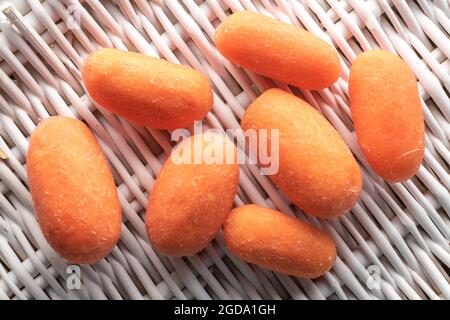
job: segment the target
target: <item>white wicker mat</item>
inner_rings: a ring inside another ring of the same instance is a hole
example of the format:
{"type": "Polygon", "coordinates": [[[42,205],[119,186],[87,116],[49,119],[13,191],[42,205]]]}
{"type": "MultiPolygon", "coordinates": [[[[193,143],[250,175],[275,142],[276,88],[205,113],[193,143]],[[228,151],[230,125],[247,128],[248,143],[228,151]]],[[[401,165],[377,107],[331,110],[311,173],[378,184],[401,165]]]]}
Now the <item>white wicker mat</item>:
{"type": "Polygon", "coordinates": [[[449,152],[450,128],[450,7],[448,1],[354,0],[190,0],[144,1],[15,0],[2,3],[0,45],[0,147],[8,159],[0,160],[0,299],[275,299],[450,299],[450,199],[449,152]],[[147,196],[158,172],[172,145],[168,133],[139,127],[93,106],[83,90],[78,70],[85,54],[99,47],[115,47],[137,51],[194,67],[207,75],[214,87],[215,103],[205,122],[207,126],[221,129],[237,128],[246,106],[267,88],[276,85],[295,92],[321,111],[345,139],[360,163],[364,176],[364,192],[354,209],[343,217],[329,221],[307,217],[278,192],[266,177],[258,175],[256,166],[241,166],[240,186],[235,205],[252,202],[295,214],[327,230],[336,241],[339,256],[333,269],[320,279],[312,280],[283,276],[243,262],[228,253],[220,236],[199,255],[186,258],[167,258],[153,251],[146,237],[144,223],[147,196]],[[124,219],[121,239],[111,254],[96,265],[79,267],[69,265],[52,250],[43,238],[34,216],[27,184],[25,156],[29,137],[39,120],[56,114],[82,118],[96,134],[110,162],[118,186],[124,219]],[[350,63],[362,50],[380,48],[398,53],[409,65],[417,77],[425,116],[427,134],[425,159],[417,175],[405,183],[387,184],[372,173],[358,149],[349,112],[347,82],[350,63]],[[304,28],[334,44],[340,53],[342,69],[341,78],[330,88],[315,92],[291,88],[250,73],[233,65],[220,56],[213,44],[215,27],[231,12],[243,9],[258,11],[304,28]]]}

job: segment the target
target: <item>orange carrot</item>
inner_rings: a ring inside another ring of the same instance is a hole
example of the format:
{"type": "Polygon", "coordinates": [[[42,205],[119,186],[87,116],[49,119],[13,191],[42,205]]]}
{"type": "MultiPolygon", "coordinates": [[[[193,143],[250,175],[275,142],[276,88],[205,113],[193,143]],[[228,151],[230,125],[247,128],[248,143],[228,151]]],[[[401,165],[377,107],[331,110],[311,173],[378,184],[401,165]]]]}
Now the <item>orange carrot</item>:
{"type": "Polygon", "coordinates": [[[336,50],[329,44],[307,31],[292,25],[286,24],[266,16],[248,11],[239,11],[226,18],[216,31],[215,43],[218,49],[224,57],[236,64],[256,73],[305,89],[322,89],[332,84],[338,79],[340,71],[339,59],[336,50]]]}
{"type": "Polygon", "coordinates": [[[108,254],[119,240],[121,225],[121,210],[115,183],[107,162],[95,138],[88,128],[81,121],[64,117],[52,117],[38,124],[31,137],[27,157],[27,167],[30,189],[35,209],[39,223],[45,237],[51,246],[63,257],[73,263],[90,264],[97,262],[108,254]]]}
{"type": "MultiPolygon", "coordinates": [[[[250,105],[245,113],[241,123],[243,130],[256,129],[279,130],[279,169],[277,173],[268,177],[296,204],[307,213],[324,218],[331,218],[342,214],[352,208],[359,196],[362,186],[362,177],[358,166],[351,152],[337,132],[324,117],[306,102],[295,96],[279,89],[270,89],[265,92],[250,105]]],[[[268,135],[268,141],[271,141],[271,135],[268,135]]]]}
{"type": "Polygon", "coordinates": [[[207,246],[220,228],[231,209],[237,191],[239,176],[239,167],[236,160],[237,154],[234,144],[223,135],[216,133],[207,133],[194,136],[182,142],[163,166],[150,195],[146,221],[147,233],[152,245],[159,251],[169,256],[189,256],[197,253],[207,246]],[[208,150],[223,150],[223,163],[208,163],[201,158],[195,164],[195,146],[199,143],[201,152],[208,150]],[[228,163],[225,158],[228,151],[230,161],[228,163]],[[184,157],[189,161],[183,162],[179,161],[184,157]],[[188,150],[192,151],[190,155],[185,155],[188,150]]]}
{"type": "Polygon", "coordinates": [[[416,173],[422,161],[424,153],[424,126],[423,115],[416,80],[406,63],[396,55],[380,50],[374,50],[360,54],[352,64],[349,83],[350,99],[350,106],[358,140],[363,152],[369,163],[376,173],[389,182],[398,182],[407,180],[416,173]]]}
{"type": "Polygon", "coordinates": [[[101,106],[110,111],[126,118],[136,123],[150,128],[163,129],[174,129],[192,125],[195,120],[200,120],[206,116],[213,103],[213,97],[211,88],[207,78],[197,71],[186,66],[174,64],[164,60],[150,57],[142,54],[114,49],[101,49],[87,56],[82,69],[82,76],[87,90],[91,98],[101,106]]]}
{"type": "Polygon", "coordinates": [[[242,260],[259,265],[274,271],[290,275],[308,278],[315,278],[320,276],[331,268],[336,258],[336,248],[332,239],[324,232],[314,226],[277,211],[255,205],[246,205],[241,207],[233,209],[227,218],[224,225],[224,239],[230,251],[242,260]]]}

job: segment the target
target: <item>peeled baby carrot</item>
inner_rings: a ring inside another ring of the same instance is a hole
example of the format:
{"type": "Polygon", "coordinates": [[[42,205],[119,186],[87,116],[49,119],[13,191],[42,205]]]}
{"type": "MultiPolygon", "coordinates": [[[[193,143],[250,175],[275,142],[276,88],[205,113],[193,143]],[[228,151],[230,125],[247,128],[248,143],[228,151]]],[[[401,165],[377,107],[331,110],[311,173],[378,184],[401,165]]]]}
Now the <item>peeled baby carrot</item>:
{"type": "Polygon", "coordinates": [[[150,57],[142,54],[114,49],[101,49],[94,52],[87,57],[82,68],[82,77],[90,97],[101,106],[110,111],[126,118],[136,123],[150,128],[163,129],[174,129],[189,126],[195,121],[204,118],[213,105],[213,97],[211,88],[207,78],[199,72],[186,66],[173,64],[165,60],[150,57]]]}
{"type": "Polygon", "coordinates": [[[64,117],[52,117],[39,124],[31,136],[27,157],[27,166],[29,185],[38,221],[45,237],[54,250],[70,262],[82,264],[92,264],[107,256],[119,239],[121,226],[121,210],[115,183],[107,162],[95,138],[88,128],[81,121],[64,117]]]}
{"type": "Polygon", "coordinates": [[[376,173],[389,182],[399,182],[407,180],[416,173],[422,161],[424,153],[424,120],[416,80],[414,75],[403,60],[397,56],[380,49],[361,53],[353,63],[350,72],[349,86],[350,106],[357,137],[363,152],[369,163],[376,173]]]}
{"type": "Polygon", "coordinates": [[[340,71],[339,59],[336,50],[329,44],[307,31],[292,25],[287,24],[263,15],[247,11],[241,11],[228,16],[217,29],[215,39],[216,46],[223,56],[232,62],[259,74],[305,89],[322,89],[332,84],[338,79],[340,71]]]}
{"type": "Polygon", "coordinates": [[[324,232],[310,224],[306,223],[275,210],[254,205],[246,205],[232,210],[224,223],[224,238],[227,246],[232,253],[241,259],[264,267],[277,272],[307,278],[318,278],[332,267],[336,258],[336,248],[333,240],[324,232]]]}
{"type": "Polygon", "coordinates": [[[239,176],[239,167],[237,163],[237,153],[235,145],[223,135],[218,133],[209,132],[202,134],[196,135],[183,141],[165,163],[157,179],[150,195],[146,223],[147,233],[151,243],[160,252],[169,256],[188,256],[193,255],[204,249],[213,238],[222,225],[231,208],[237,191],[239,176]],[[222,160],[213,162],[195,152],[196,145],[201,153],[224,151],[222,160]],[[184,162],[179,160],[185,158],[184,162]],[[228,154],[228,160],[225,159],[228,154]]]}
{"type": "MultiPolygon", "coordinates": [[[[362,178],[358,165],[351,152],[337,132],[323,116],[306,102],[295,96],[279,89],[268,89],[250,105],[245,113],[241,123],[243,130],[256,129],[279,130],[279,171],[269,177],[295,204],[307,213],[324,218],[331,218],[342,214],[352,208],[359,196],[362,186],[362,178]]],[[[272,145],[271,135],[268,135],[268,140],[272,145]]]]}

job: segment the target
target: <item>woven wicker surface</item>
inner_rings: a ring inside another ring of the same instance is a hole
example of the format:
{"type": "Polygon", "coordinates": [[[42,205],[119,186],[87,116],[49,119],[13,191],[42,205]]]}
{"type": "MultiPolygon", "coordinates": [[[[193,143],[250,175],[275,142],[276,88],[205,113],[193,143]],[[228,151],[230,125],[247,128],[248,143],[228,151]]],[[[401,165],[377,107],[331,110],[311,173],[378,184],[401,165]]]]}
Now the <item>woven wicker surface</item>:
{"type": "Polygon", "coordinates": [[[450,116],[450,7],[446,0],[427,1],[373,0],[302,0],[199,0],[135,1],[17,0],[2,3],[0,43],[0,146],[4,160],[0,160],[0,299],[224,299],[231,298],[262,299],[450,299],[450,194],[449,164],[450,116]],[[332,270],[319,279],[311,280],[285,276],[239,261],[228,252],[220,234],[200,255],[184,258],[168,258],[155,252],[147,240],[144,223],[148,195],[164,160],[173,146],[169,133],[139,127],[94,106],[83,89],[78,72],[84,56],[98,47],[113,47],[140,52],[191,66],[208,75],[214,89],[214,106],[204,122],[205,127],[221,129],[237,128],[247,105],[266,89],[275,86],[292,91],[321,111],[343,137],[360,163],[364,177],[364,190],[357,205],[345,216],[328,221],[307,217],[286,199],[254,165],[242,165],[239,190],[234,204],[254,203],[297,215],[328,231],[337,242],[338,258],[332,270]],[[29,137],[39,120],[56,114],[79,118],[85,121],[96,135],[111,164],[118,188],[123,214],[122,237],[110,255],[95,265],[76,267],[62,260],[46,243],[36,221],[27,184],[25,156],[29,137]],[[407,62],[417,77],[426,123],[426,148],[424,161],[415,177],[403,183],[389,184],[381,180],[370,170],[357,145],[348,105],[348,79],[350,63],[361,51],[380,48],[397,53],[407,62]],[[340,79],[328,89],[313,92],[285,86],[236,67],[219,54],[212,41],[216,26],[230,13],[242,9],[258,11],[304,28],[332,43],[339,51],[342,69],[340,79]]]}

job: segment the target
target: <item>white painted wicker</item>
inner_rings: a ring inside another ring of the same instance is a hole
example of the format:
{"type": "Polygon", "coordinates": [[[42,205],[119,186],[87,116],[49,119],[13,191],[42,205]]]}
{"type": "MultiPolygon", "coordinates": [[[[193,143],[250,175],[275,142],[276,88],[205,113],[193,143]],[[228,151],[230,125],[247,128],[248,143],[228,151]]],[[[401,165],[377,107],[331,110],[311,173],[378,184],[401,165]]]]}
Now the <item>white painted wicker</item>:
{"type": "Polygon", "coordinates": [[[448,1],[354,0],[189,0],[145,1],[12,0],[2,3],[0,43],[0,147],[8,159],[0,160],[0,299],[282,299],[450,299],[450,198],[449,153],[450,127],[450,7],[448,1]],[[364,176],[364,192],[354,209],[343,217],[329,221],[307,217],[287,200],[255,166],[241,166],[240,186],[234,205],[252,202],[293,214],[327,230],[337,243],[339,257],[332,270],[319,279],[309,280],[280,275],[240,261],[228,252],[220,235],[200,255],[184,258],[168,258],[155,252],[147,240],[144,225],[147,197],[163,161],[171,150],[170,135],[166,132],[142,128],[95,107],[87,97],[80,80],[79,69],[85,55],[100,46],[115,47],[137,51],[194,67],[207,75],[214,87],[215,104],[205,121],[206,126],[220,129],[237,128],[246,106],[267,88],[276,85],[300,95],[324,114],[347,142],[361,165],[364,176]],[[97,136],[110,162],[118,187],[124,217],[121,239],[110,255],[94,266],[80,266],[81,287],[77,281],[77,270],[59,257],[46,243],[36,222],[27,185],[25,156],[29,137],[39,120],[55,114],[76,117],[85,121],[97,136]],[[417,77],[426,123],[426,150],[423,164],[415,177],[402,184],[388,184],[376,177],[367,165],[357,145],[349,111],[347,82],[350,63],[361,51],[378,48],[398,53],[409,65],[417,77]],[[229,13],[243,9],[258,11],[304,28],[332,43],[340,52],[342,69],[341,78],[328,89],[314,92],[287,87],[239,68],[224,59],[213,45],[214,29],[229,13]]]}

